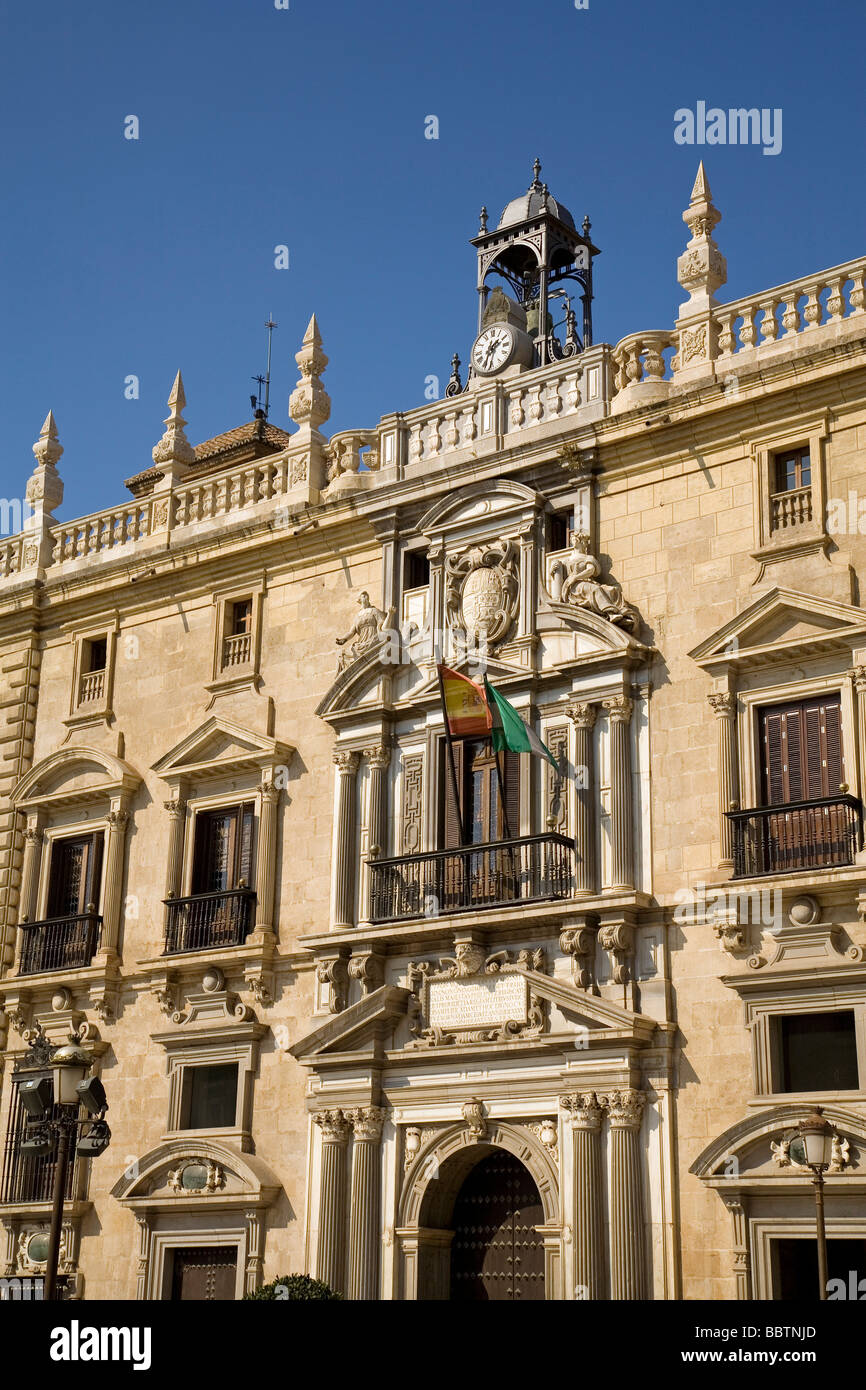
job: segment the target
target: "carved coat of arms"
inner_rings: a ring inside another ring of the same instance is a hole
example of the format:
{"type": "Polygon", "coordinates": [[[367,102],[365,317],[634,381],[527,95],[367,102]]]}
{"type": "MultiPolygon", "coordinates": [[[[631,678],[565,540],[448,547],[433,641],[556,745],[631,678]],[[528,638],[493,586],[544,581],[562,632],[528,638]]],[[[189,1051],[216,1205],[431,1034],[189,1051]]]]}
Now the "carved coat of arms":
{"type": "Polygon", "coordinates": [[[459,557],[448,557],[445,568],[447,614],[452,632],[469,647],[492,649],[506,639],[516,618],[519,588],[516,548],[512,540],[504,540],[487,545],[473,546],[459,557]]]}

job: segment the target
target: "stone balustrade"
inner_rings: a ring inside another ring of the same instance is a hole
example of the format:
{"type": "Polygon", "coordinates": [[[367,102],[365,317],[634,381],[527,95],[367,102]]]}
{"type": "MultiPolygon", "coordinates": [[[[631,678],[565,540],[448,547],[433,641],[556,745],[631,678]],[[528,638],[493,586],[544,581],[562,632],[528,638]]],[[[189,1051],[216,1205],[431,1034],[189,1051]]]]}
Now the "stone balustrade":
{"type": "Polygon", "coordinates": [[[53,527],[51,532],[54,543],[53,564],[57,565],[120,547],[148,536],[151,530],[152,499],[138,501],[53,527]]]}
{"type": "Polygon", "coordinates": [[[628,335],[617,344],[612,353],[614,372],[614,397],[612,413],[616,413],[665,398],[668,393],[670,378],[675,368],[676,359],[665,361],[664,352],[677,346],[677,336],[673,331],[653,330],[628,335]]]}
{"type": "Polygon", "coordinates": [[[823,329],[834,328],[866,311],[866,257],[718,307],[712,316],[717,330],[718,359],[730,358],[752,349],[762,350],[823,329]]]}

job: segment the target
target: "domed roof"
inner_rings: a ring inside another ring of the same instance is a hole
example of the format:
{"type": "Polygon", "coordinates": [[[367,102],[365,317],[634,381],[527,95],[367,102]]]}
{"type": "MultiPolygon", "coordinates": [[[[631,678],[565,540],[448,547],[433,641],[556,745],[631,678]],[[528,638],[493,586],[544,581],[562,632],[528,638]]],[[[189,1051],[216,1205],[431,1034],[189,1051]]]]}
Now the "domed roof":
{"type": "Polygon", "coordinates": [[[572,214],[549,193],[546,185],[540,182],[538,176],[541,170],[540,160],[536,159],[534,166],[535,177],[527,192],[510,201],[502,213],[497,229],[501,229],[530,219],[546,209],[566,225],[576,230],[572,214]]]}

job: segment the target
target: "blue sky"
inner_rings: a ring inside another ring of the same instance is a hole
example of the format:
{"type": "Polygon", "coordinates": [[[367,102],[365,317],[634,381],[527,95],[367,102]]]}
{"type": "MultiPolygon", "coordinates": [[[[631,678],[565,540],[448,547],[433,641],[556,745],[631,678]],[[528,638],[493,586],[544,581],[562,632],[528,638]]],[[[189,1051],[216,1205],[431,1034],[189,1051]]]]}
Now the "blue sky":
{"type": "Polygon", "coordinates": [[[496,219],[505,203],[527,187],[536,153],[551,191],[580,219],[588,212],[602,255],[596,263],[595,338],[613,343],[630,331],[671,326],[681,299],[674,266],[688,236],[681,219],[701,153],[723,218],[716,234],[730,277],[719,298],[731,299],[866,253],[864,165],[864,0],[819,5],[802,0],[728,0],[722,7],[632,0],[591,0],[584,11],[569,0],[297,0],[281,11],[272,0],[92,0],[86,5],[42,1],[6,7],[0,25],[0,99],[5,216],[0,230],[3,446],[0,493],[20,496],[33,464],[31,447],[48,408],[54,408],[63,445],[64,518],[112,505],[126,496],[122,479],[148,466],[176,368],[184,372],[189,437],[194,443],[249,419],[250,376],[264,369],[266,316],[276,318],[270,420],[286,427],[288,395],[298,377],[294,357],[310,313],[317,312],[330,362],[325,380],[334,404],[327,431],[374,424],[383,412],[421,405],[428,373],[447,379],[452,352],[467,360],[476,325],[474,237],[482,202],[496,219]],[[703,100],[708,106],[782,108],[784,144],[776,157],[751,146],[692,148],[674,142],[674,112],[703,100]],[[274,269],[274,246],[289,246],[290,269],[274,269]],[[124,378],[140,378],[140,399],[124,399],[124,378]],[[124,140],[124,118],[140,119],[139,140],[124,140]],[[423,138],[428,115],[439,117],[439,140],[423,138]]]}

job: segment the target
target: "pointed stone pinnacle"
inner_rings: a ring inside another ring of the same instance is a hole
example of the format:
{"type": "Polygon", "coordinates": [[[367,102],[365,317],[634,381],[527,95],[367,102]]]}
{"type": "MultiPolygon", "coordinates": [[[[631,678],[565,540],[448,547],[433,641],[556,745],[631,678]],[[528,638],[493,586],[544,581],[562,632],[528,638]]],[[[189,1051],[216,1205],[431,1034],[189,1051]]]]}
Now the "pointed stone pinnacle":
{"type": "Polygon", "coordinates": [[[304,346],[312,344],[318,347],[322,346],[322,339],[315,312],[313,313],[306,330],[302,341],[304,346]]]}
{"type": "Polygon", "coordinates": [[[54,466],[64,452],[59,442],[57,426],[53,411],[50,410],[41,428],[38,440],[33,446],[33,452],[37,461],[37,466],[54,466]]]}
{"type": "Polygon", "coordinates": [[[168,399],[169,415],[164,422],[166,426],[165,433],[152,452],[154,462],[158,464],[176,463],[183,464],[192,464],[195,459],[194,451],[184,432],[185,421],[182,414],[186,401],[181,372],[178,370],[168,399]]]}
{"type": "Polygon", "coordinates": [[[711,191],[705,170],[703,161],[701,159],[691,194],[690,202],[694,203],[701,200],[711,201],[712,197],[711,191]]]}

